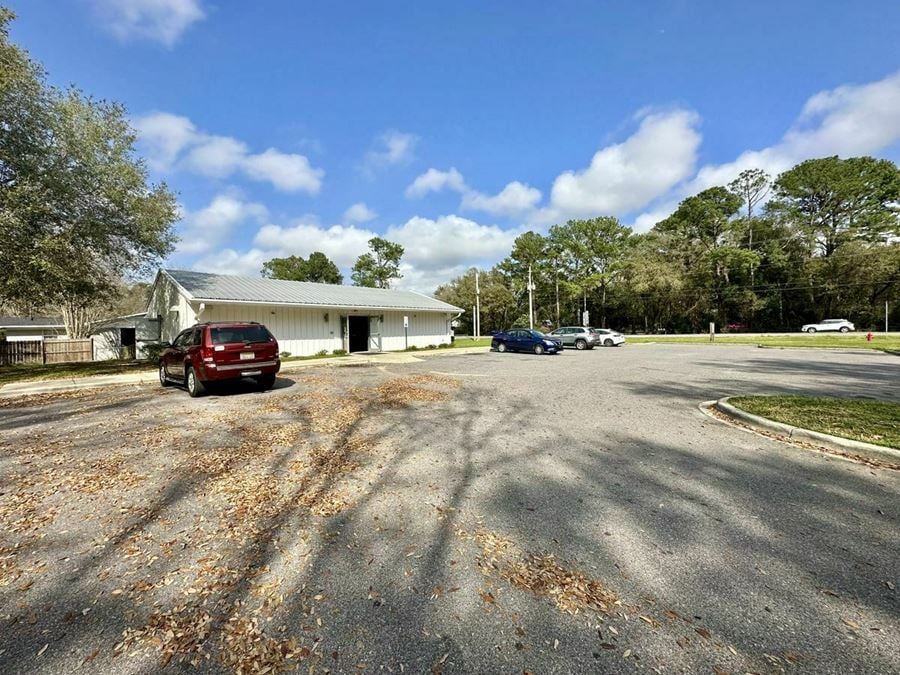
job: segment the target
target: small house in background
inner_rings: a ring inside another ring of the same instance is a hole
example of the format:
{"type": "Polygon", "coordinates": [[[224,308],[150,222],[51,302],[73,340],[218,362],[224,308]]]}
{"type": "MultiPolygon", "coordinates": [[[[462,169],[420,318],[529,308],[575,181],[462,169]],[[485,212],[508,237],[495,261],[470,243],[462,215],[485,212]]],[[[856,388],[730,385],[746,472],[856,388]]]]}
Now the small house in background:
{"type": "Polygon", "coordinates": [[[165,269],[159,271],[152,288],[146,320],[159,319],[161,341],[170,341],[186,328],[201,322],[254,321],[266,325],[278,341],[282,350],[298,356],[341,350],[348,352],[395,351],[411,347],[423,348],[432,345],[450,344],[452,332],[451,323],[464,310],[418,292],[225,275],[165,269]]]}
{"type": "Polygon", "coordinates": [[[160,321],[156,318],[148,318],[144,312],[141,313],[108,319],[96,323],[92,326],[91,335],[93,342],[93,359],[97,361],[115,359],[143,359],[149,357],[145,346],[160,342],[160,321]]]}
{"type": "Polygon", "coordinates": [[[0,334],[4,335],[7,341],[31,341],[60,338],[66,338],[65,326],[61,317],[56,316],[48,317],[35,316],[31,317],[11,316],[0,316],[0,334]]]}

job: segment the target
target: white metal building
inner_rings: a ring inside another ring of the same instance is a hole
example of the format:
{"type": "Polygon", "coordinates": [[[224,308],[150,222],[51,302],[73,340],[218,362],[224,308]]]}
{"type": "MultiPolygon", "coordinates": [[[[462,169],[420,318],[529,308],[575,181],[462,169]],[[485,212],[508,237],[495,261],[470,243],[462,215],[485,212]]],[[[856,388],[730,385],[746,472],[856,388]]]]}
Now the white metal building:
{"type": "Polygon", "coordinates": [[[159,319],[161,341],[170,341],[182,330],[196,323],[220,321],[255,321],[266,325],[279,342],[280,349],[295,355],[311,355],[324,351],[344,350],[348,352],[404,350],[407,346],[423,347],[451,343],[451,321],[462,313],[462,309],[417,292],[224,275],[178,270],[161,269],[152,288],[146,319],[159,319]]]}
{"type": "Polygon", "coordinates": [[[147,358],[146,345],[159,342],[160,338],[160,322],[156,317],[148,318],[144,312],[137,314],[117,317],[101,321],[92,326],[91,335],[93,339],[93,359],[97,360],[147,358]]]}

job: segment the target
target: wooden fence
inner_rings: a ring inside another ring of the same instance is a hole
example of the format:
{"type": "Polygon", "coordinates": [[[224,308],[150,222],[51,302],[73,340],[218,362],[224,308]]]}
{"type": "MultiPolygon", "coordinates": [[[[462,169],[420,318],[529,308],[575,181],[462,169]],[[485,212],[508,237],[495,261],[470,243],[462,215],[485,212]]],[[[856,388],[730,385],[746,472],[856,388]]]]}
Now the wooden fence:
{"type": "Polygon", "coordinates": [[[46,364],[93,361],[93,348],[92,339],[87,339],[60,339],[16,341],[6,341],[0,340],[0,365],[26,364],[31,363],[46,364]]]}

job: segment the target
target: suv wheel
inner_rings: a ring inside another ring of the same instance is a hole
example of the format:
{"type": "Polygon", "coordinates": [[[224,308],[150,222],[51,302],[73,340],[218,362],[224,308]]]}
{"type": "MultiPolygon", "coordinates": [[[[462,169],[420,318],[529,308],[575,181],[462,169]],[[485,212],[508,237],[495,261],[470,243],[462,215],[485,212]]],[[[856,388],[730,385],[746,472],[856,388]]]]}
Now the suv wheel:
{"type": "Polygon", "coordinates": [[[811,327],[807,329],[807,333],[813,334],[811,333],[816,333],[816,328],[812,327],[811,327]]]}
{"type": "Polygon", "coordinates": [[[841,333],[845,333],[849,332],[849,328],[847,326],[843,326],[839,329],[841,333]]]}
{"type": "Polygon", "coordinates": [[[171,384],[166,374],[165,368],[165,364],[161,362],[159,369],[159,377],[160,383],[162,387],[167,387],[171,385],[171,384]]]}
{"type": "Polygon", "coordinates": [[[497,351],[501,353],[503,353],[507,351],[507,347],[505,343],[501,342],[497,345],[497,351]]]}
{"type": "Polygon", "coordinates": [[[206,391],[204,384],[200,381],[192,367],[189,367],[186,372],[186,376],[185,381],[188,392],[191,397],[198,397],[203,395],[206,391]]]}
{"type": "Polygon", "coordinates": [[[578,339],[575,343],[575,346],[577,350],[582,350],[586,349],[587,345],[586,341],[582,339],[578,339]]]}
{"type": "Polygon", "coordinates": [[[537,355],[541,355],[545,352],[543,345],[537,343],[534,347],[534,353],[537,355]]]}
{"type": "Polygon", "coordinates": [[[276,380],[276,374],[266,374],[255,378],[257,385],[261,391],[266,391],[272,388],[276,380]]]}

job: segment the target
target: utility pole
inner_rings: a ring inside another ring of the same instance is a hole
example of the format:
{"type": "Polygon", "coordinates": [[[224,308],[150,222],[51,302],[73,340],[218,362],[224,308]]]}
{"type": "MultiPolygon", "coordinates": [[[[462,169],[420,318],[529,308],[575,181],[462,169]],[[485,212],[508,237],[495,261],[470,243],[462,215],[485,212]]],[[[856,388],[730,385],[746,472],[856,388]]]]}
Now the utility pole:
{"type": "Polygon", "coordinates": [[[528,284],[529,306],[529,325],[532,330],[534,328],[533,315],[533,294],[534,286],[532,280],[532,269],[529,264],[528,273],[528,284]]]}
{"type": "Polygon", "coordinates": [[[889,303],[886,299],[885,304],[885,333],[889,333],[889,303]]]}
{"type": "Polygon", "coordinates": [[[556,308],[556,327],[559,328],[560,326],[560,310],[559,287],[559,270],[554,261],[555,269],[555,286],[556,308]]]}
{"type": "Polygon", "coordinates": [[[475,329],[476,331],[476,338],[480,338],[480,330],[481,326],[480,321],[480,296],[479,273],[478,269],[476,267],[475,274],[476,300],[475,329]]]}

